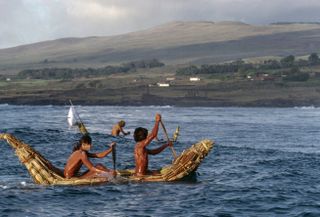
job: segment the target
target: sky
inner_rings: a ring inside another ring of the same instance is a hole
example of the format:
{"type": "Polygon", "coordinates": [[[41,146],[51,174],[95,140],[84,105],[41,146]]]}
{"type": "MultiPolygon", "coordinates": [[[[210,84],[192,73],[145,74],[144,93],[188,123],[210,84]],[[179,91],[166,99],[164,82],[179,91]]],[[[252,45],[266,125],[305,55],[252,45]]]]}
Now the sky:
{"type": "Polygon", "coordinates": [[[145,29],[173,21],[238,21],[256,25],[263,25],[275,22],[320,22],[320,0],[0,0],[0,48],[4,48],[67,37],[110,36],[145,29]]]}

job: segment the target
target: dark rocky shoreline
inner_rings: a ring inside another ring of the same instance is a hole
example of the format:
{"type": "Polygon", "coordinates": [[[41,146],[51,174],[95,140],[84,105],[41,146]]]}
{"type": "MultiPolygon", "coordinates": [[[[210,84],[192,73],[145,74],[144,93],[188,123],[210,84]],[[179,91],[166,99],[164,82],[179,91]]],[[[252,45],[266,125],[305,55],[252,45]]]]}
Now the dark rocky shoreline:
{"type": "Polygon", "coordinates": [[[82,99],[73,99],[72,97],[64,99],[47,98],[25,97],[20,97],[16,98],[12,98],[0,99],[0,104],[21,105],[37,105],[41,106],[48,105],[69,105],[69,99],[71,99],[75,105],[94,106],[165,106],[190,107],[277,107],[282,108],[291,107],[314,106],[320,106],[319,99],[309,100],[297,100],[283,99],[263,100],[259,100],[248,102],[241,102],[241,103],[230,100],[220,100],[183,98],[163,98],[155,100],[132,100],[117,102],[106,100],[82,99]]]}

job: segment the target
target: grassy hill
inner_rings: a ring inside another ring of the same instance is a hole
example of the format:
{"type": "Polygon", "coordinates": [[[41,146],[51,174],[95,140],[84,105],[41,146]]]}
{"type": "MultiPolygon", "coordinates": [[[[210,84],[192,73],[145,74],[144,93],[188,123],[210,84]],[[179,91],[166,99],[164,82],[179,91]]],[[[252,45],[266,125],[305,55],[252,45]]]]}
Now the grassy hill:
{"type": "Polygon", "coordinates": [[[120,35],[104,37],[72,38],[66,38],[15,47],[14,48],[0,49],[0,74],[13,74],[28,68],[65,67],[81,68],[86,67],[100,67],[110,64],[117,64],[128,61],[155,58],[167,64],[174,64],[194,63],[199,64],[226,61],[244,58],[269,56],[302,55],[320,51],[320,24],[277,24],[261,26],[257,26],[236,22],[173,22],[141,31],[120,35]]]}
{"type": "Polygon", "coordinates": [[[4,49],[0,49],[0,103],[25,104],[65,104],[71,98],[76,104],[97,105],[162,105],[195,106],[304,106],[312,105],[320,107],[320,57],[320,25],[316,23],[311,24],[303,23],[290,24],[286,23],[258,26],[235,22],[174,22],[141,31],[120,35],[105,37],[67,38],[4,49]],[[191,76],[196,76],[202,79],[196,82],[190,81],[191,76]],[[161,87],[157,83],[170,83],[170,87],[161,87]],[[314,52],[317,58],[310,58],[314,52]]]}

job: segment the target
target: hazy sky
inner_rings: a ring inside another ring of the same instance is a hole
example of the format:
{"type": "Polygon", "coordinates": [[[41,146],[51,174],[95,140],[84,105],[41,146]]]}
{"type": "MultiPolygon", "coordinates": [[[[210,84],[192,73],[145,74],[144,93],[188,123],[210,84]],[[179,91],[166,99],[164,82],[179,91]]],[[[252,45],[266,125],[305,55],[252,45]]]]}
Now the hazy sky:
{"type": "Polygon", "coordinates": [[[197,21],[201,20],[212,21],[220,21],[224,20],[239,21],[245,22],[251,24],[267,24],[272,22],[287,21],[320,22],[320,0],[0,0],[0,48],[9,47],[29,43],[66,37],[78,37],[111,35],[124,33],[139,30],[172,21],[197,21]]]}

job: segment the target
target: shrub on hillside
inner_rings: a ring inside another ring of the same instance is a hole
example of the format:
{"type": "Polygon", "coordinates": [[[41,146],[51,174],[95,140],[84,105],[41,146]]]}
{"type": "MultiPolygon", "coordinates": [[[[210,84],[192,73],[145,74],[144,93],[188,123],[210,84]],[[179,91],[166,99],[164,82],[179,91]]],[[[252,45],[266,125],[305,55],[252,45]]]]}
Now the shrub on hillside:
{"type": "Polygon", "coordinates": [[[196,68],[198,67],[193,65],[191,66],[190,66],[183,68],[178,69],[176,72],[178,75],[195,75],[200,73],[200,69],[198,68],[196,68]]]}
{"type": "Polygon", "coordinates": [[[129,69],[144,68],[150,68],[161,67],[165,65],[165,64],[156,59],[152,59],[148,60],[144,60],[134,61],[122,64],[122,66],[129,69]]]}
{"type": "Polygon", "coordinates": [[[155,59],[150,60],[145,60],[132,62],[125,64],[121,66],[108,66],[101,68],[82,68],[78,69],[68,68],[54,68],[34,69],[30,69],[24,70],[18,73],[17,77],[23,79],[29,78],[30,79],[56,79],[69,80],[75,78],[84,77],[88,78],[93,77],[99,77],[108,75],[113,74],[127,72],[134,69],[141,68],[147,68],[160,67],[164,65],[164,64],[155,59]]]}
{"type": "Polygon", "coordinates": [[[308,58],[308,60],[310,64],[311,65],[315,65],[320,63],[320,61],[319,57],[316,53],[312,53],[308,58]]]}
{"type": "Polygon", "coordinates": [[[302,82],[307,81],[310,77],[309,73],[292,73],[294,74],[290,74],[283,78],[284,81],[293,81],[302,82]]]}
{"type": "Polygon", "coordinates": [[[289,55],[289,56],[282,58],[280,61],[282,67],[290,67],[294,65],[295,57],[293,55],[289,55]]]}

